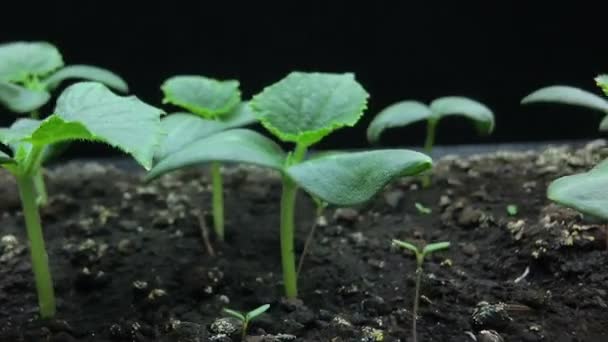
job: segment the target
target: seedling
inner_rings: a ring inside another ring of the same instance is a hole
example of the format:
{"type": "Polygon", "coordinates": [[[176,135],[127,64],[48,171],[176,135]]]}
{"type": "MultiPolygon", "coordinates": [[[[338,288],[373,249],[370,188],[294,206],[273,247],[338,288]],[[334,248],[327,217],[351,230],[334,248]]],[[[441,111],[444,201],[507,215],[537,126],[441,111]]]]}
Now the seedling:
{"type": "MultiPolygon", "coordinates": [[[[69,79],[82,79],[100,82],[121,92],[128,92],[128,87],[125,81],[114,73],[98,67],[87,65],[76,65],[64,66],[64,61],[58,49],[50,43],[42,42],[13,42],[0,45],[0,103],[14,113],[21,114],[29,113],[30,118],[39,119],[39,109],[51,99],[51,91],[55,90],[65,81],[69,79]]],[[[47,201],[46,189],[42,175],[42,168],[37,167],[40,171],[35,177],[35,185],[37,193],[37,201],[39,205],[45,205],[47,201]]],[[[41,163],[65,148],[65,144],[61,144],[46,149],[45,157],[39,159],[41,163]]]]}
{"type": "MultiPolygon", "coordinates": [[[[164,103],[169,103],[187,110],[191,113],[179,113],[169,116],[163,120],[163,126],[169,135],[163,142],[156,159],[160,160],[177,151],[183,146],[194,141],[226,129],[247,125],[255,121],[246,104],[241,102],[241,94],[239,88],[239,82],[234,80],[220,81],[200,76],[175,76],[165,81],[161,87],[164,94],[164,103]]],[[[212,161],[211,166],[212,192],[212,208],[214,227],[215,232],[219,240],[224,241],[224,221],[223,182],[221,172],[221,163],[212,161]]]]}
{"type": "Polygon", "coordinates": [[[157,163],[147,176],[148,181],[170,171],[187,166],[219,161],[229,162],[250,163],[276,170],[282,174],[282,189],[280,223],[281,252],[285,293],[288,298],[296,298],[298,294],[294,242],[294,213],[297,191],[299,187],[320,200],[336,206],[350,206],[366,202],[382,189],[388,183],[398,177],[417,174],[430,168],[431,160],[428,156],[412,151],[395,149],[348,153],[331,153],[306,160],[308,148],[321,140],[333,131],[342,127],[355,125],[366,107],[368,94],[354,78],[354,74],[338,74],[293,72],[277,83],[266,88],[251,101],[250,105],[261,124],[282,141],[295,144],[294,150],[287,154],[273,141],[255,132],[244,129],[230,129],[192,142],[157,163]]]}
{"type": "Polygon", "coordinates": [[[419,306],[420,291],[424,260],[426,256],[435,252],[446,249],[450,247],[450,242],[442,242],[432,243],[427,245],[421,249],[411,243],[394,239],[392,241],[393,245],[404,248],[413,252],[416,257],[417,264],[416,273],[415,298],[414,299],[412,325],[412,341],[417,342],[417,314],[419,306]]]}
{"type": "Polygon", "coordinates": [[[420,214],[427,215],[432,213],[432,210],[429,208],[418,202],[415,202],[415,206],[417,210],[420,214]]]}
{"type": "Polygon", "coordinates": [[[238,319],[242,322],[243,327],[242,328],[242,339],[244,342],[246,335],[247,337],[247,332],[250,322],[259,316],[264,313],[270,308],[270,304],[265,304],[253,310],[246,313],[241,313],[241,312],[226,308],[223,309],[224,312],[238,319]]]}
{"type": "Polygon", "coordinates": [[[115,95],[102,84],[91,82],[83,82],[68,87],[57,100],[54,113],[42,121],[33,119],[19,119],[9,128],[0,128],[0,141],[11,149],[12,155],[0,153],[0,164],[16,178],[22,205],[27,233],[29,239],[33,271],[37,290],[41,318],[52,318],[55,313],[55,298],[36,198],[35,181],[40,168],[40,161],[51,145],[68,141],[81,140],[107,143],[131,155],[147,169],[151,166],[154,149],[160,138],[160,118],[162,111],[146,104],[133,97],[120,97],[115,95]]]}
{"type": "Polygon", "coordinates": [[[511,216],[516,216],[518,213],[518,206],[514,204],[508,204],[506,208],[507,213],[511,216]]]}
{"type": "MultiPolygon", "coordinates": [[[[427,124],[427,128],[426,139],[424,145],[424,151],[428,154],[430,154],[434,145],[437,125],[443,117],[454,115],[458,115],[463,116],[473,121],[479,134],[484,135],[490,134],[494,128],[494,116],[491,110],[481,103],[465,97],[450,96],[439,98],[433,101],[429,105],[416,101],[409,100],[396,103],[382,110],[372,121],[367,130],[367,134],[368,140],[372,143],[376,143],[384,131],[389,128],[405,126],[419,121],[426,120],[427,124]]],[[[427,188],[430,184],[430,177],[426,174],[423,178],[423,186],[427,188]]]]}
{"type": "MultiPolygon", "coordinates": [[[[605,115],[599,126],[599,131],[608,131],[608,100],[595,94],[579,88],[568,86],[557,85],[553,86],[545,87],[535,91],[522,99],[521,104],[552,103],[563,104],[587,108],[593,110],[601,112],[605,115]]],[[[608,75],[601,75],[596,78],[596,83],[608,93],[608,75]]]]}
{"type": "MultiPolygon", "coordinates": [[[[604,221],[608,221],[608,194],[604,189],[608,189],[608,159],[603,161],[587,172],[562,177],[552,182],[549,186],[547,192],[547,197],[551,200],[567,207],[572,208],[584,214],[604,221]]],[[[595,79],[598,84],[608,96],[608,76],[600,76],[595,79]]],[[[608,250],[608,229],[606,232],[606,247],[608,250]]]]}

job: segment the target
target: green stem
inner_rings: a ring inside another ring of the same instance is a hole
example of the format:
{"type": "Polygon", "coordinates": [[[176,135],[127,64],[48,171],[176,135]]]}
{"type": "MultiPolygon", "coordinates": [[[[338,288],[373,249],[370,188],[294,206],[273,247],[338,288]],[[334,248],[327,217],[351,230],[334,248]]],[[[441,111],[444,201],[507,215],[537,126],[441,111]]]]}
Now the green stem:
{"type": "Polygon", "coordinates": [[[421,281],[423,270],[420,265],[416,270],[416,278],[415,297],[413,309],[412,328],[412,338],[413,342],[417,342],[417,321],[419,304],[421,281]]]}
{"type": "Polygon", "coordinates": [[[281,200],[280,232],[282,264],[285,292],[287,298],[291,299],[296,298],[298,294],[297,287],[297,275],[295,261],[294,238],[294,211],[296,200],[297,190],[297,186],[294,181],[290,179],[287,175],[283,175],[283,188],[281,200]]]}
{"type": "MultiPolygon", "coordinates": [[[[427,129],[425,141],[424,148],[425,153],[430,155],[435,142],[435,136],[436,128],[438,120],[433,118],[427,119],[427,129]]],[[[425,173],[421,175],[422,187],[427,189],[431,184],[431,177],[429,173],[425,173]]]]}
{"type": "Polygon", "coordinates": [[[37,197],[36,202],[39,207],[45,207],[48,202],[48,196],[44,179],[43,170],[41,166],[38,171],[33,175],[34,184],[37,197]]]}
{"type": "Polygon", "coordinates": [[[247,331],[249,323],[250,322],[246,319],[243,323],[242,332],[242,341],[245,341],[247,335],[247,331]]]}
{"type": "Polygon", "coordinates": [[[30,250],[33,270],[37,291],[41,318],[50,318],[54,316],[56,311],[53,285],[48,262],[48,257],[46,251],[38,209],[36,202],[36,195],[35,182],[34,177],[27,173],[17,176],[17,181],[22,204],[28,238],[30,242],[30,250]]]}
{"type": "Polygon", "coordinates": [[[223,192],[223,185],[221,171],[221,166],[219,162],[213,162],[211,166],[212,184],[212,208],[214,224],[214,229],[219,240],[224,242],[224,215],[223,192]]]}

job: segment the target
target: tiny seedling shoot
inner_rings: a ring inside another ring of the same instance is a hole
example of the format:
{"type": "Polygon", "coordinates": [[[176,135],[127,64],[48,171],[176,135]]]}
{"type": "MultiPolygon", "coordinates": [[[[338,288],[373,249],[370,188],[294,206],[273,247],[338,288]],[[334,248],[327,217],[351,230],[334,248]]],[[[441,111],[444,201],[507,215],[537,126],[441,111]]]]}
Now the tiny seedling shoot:
{"type": "MultiPolygon", "coordinates": [[[[241,95],[238,81],[234,80],[221,81],[201,76],[174,76],[165,81],[161,87],[164,94],[164,102],[186,109],[190,113],[178,113],[170,115],[163,121],[163,126],[169,135],[162,143],[156,158],[158,160],[162,159],[189,143],[193,141],[223,130],[246,125],[256,121],[246,103],[241,102],[241,95]]],[[[212,213],[215,232],[219,240],[224,241],[224,219],[223,186],[220,162],[212,162],[211,167],[212,191],[212,213]]]]}
{"type": "MultiPolygon", "coordinates": [[[[372,121],[367,130],[367,134],[368,140],[372,143],[377,143],[381,135],[388,128],[405,126],[419,121],[426,120],[426,139],[424,145],[424,151],[428,154],[430,154],[435,143],[436,129],[438,122],[444,117],[454,115],[463,116],[473,121],[479,134],[484,135],[490,134],[494,128],[494,116],[491,110],[481,103],[465,97],[451,96],[436,99],[427,105],[418,101],[408,100],[399,102],[391,105],[380,112],[372,121]]],[[[430,185],[430,177],[426,175],[422,179],[424,188],[430,185]]]]}
{"type": "Polygon", "coordinates": [[[424,248],[420,249],[411,243],[394,239],[392,241],[393,245],[409,250],[415,254],[417,264],[416,273],[415,298],[414,296],[412,327],[412,341],[417,342],[417,316],[419,305],[421,281],[423,272],[423,264],[426,256],[435,252],[446,249],[450,247],[450,242],[440,242],[428,244],[424,248]]]}
{"type": "Polygon", "coordinates": [[[41,166],[40,162],[49,147],[57,143],[76,140],[82,140],[106,143],[130,154],[142,165],[147,168],[151,167],[154,150],[160,138],[160,118],[162,111],[146,104],[133,97],[121,97],[114,94],[102,84],[93,82],[82,82],[68,87],[58,98],[54,112],[44,120],[28,119],[19,119],[9,128],[0,128],[0,141],[11,150],[12,154],[0,152],[0,164],[16,178],[22,205],[27,234],[30,244],[31,261],[37,290],[41,318],[52,318],[56,311],[53,285],[43,235],[38,207],[36,201],[35,178],[41,166]]]}
{"type": "Polygon", "coordinates": [[[248,163],[276,170],[282,175],[282,194],[280,204],[280,240],[285,295],[290,299],[298,297],[294,241],[294,218],[297,190],[301,188],[320,201],[339,206],[352,206],[368,201],[388,183],[397,177],[414,175],[431,168],[431,159],[426,155],[409,150],[397,149],[344,153],[332,153],[307,159],[307,150],[333,131],[342,127],[355,125],[365,111],[368,94],[355,79],[353,74],[307,73],[293,72],[282,80],[266,88],[252,99],[250,105],[256,118],[274,135],[284,142],[294,144],[294,149],[287,154],[273,141],[258,133],[245,129],[229,129],[189,143],[157,163],[146,177],[150,180],[170,171],[183,167],[219,161],[225,162],[248,163]]]}
{"type": "Polygon", "coordinates": [[[246,313],[244,313],[230,309],[226,308],[223,309],[224,312],[238,319],[242,322],[242,340],[244,341],[247,335],[247,331],[251,321],[252,321],[259,316],[264,313],[270,308],[270,304],[265,304],[261,306],[246,313]]]}
{"type": "MultiPolygon", "coordinates": [[[[549,103],[563,104],[587,108],[593,110],[603,113],[604,117],[600,123],[599,127],[599,131],[608,131],[608,100],[595,94],[579,88],[568,86],[556,85],[542,88],[537,90],[523,98],[520,103],[524,104],[549,103]]],[[[606,91],[606,84],[608,84],[608,75],[600,75],[595,79],[597,84],[606,91]]]]}
{"type": "MultiPolygon", "coordinates": [[[[73,65],[65,66],[62,56],[57,48],[50,43],[42,42],[13,42],[0,45],[0,104],[16,114],[28,114],[33,119],[39,119],[39,109],[51,99],[50,92],[56,89],[65,81],[69,79],[83,79],[99,82],[121,92],[128,92],[128,87],[125,81],[114,73],[98,67],[87,65],[73,65]]],[[[44,206],[47,201],[47,195],[42,173],[42,168],[37,167],[38,172],[35,176],[35,183],[38,204],[44,206]]],[[[41,163],[60,152],[65,146],[65,142],[46,149],[45,157],[39,159],[41,163]]]]}

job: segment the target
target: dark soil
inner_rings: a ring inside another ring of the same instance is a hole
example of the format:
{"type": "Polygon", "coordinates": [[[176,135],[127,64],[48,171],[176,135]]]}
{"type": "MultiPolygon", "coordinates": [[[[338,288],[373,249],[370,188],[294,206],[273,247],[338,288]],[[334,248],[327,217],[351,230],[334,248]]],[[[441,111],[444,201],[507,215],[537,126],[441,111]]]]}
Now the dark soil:
{"type": "MultiPolygon", "coordinates": [[[[421,190],[416,179],[402,179],[369,204],[358,209],[327,210],[327,225],[319,227],[300,277],[300,302],[282,301],[278,227],[280,187],[277,175],[256,168],[238,167],[225,169],[227,228],[227,243],[210,242],[217,256],[211,258],[201,236],[199,213],[209,209],[210,193],[205,168],[174,173],[145,186],[141,181],[142,175],[106,164],[74,162],[53,168],[47,174],[51,202],[42,215],[58,300],[58,316],[54,321],[41,321],[37,318],[36,297],[17,194],[9,175],[0,175],[1,230],[0,261],[0,341],[239,341],[237,323],[222,318],[222,307],[246,310],[268,302],[272,308],[251,325],[249,341],[410,341],[415,260],[408,252],[390,247],[391,237],[419,242],[452,241],[452,247],[429,258],[425,266],[418,328],[420,341],[474,341],[481,330],[495,330],[507,341],[608,341],[608,261],[605,226],[586,221],[576,212],[553,205],[545,198],[546,184],[559,176],[585,170],[607,155],[604,142],[595,142],[578,150],[566,147],[537,152],[497,153],[464,158],[446,157],[436,163],[432,187],[421,190]],[[432,209],[430,216],[419,213],[415,207],[416,201],[432,209]],[[505,208],[510,204],[518,205],[518,214],[510,217],[505,208]]],[[[297,247],[301,251],[310,227],[315,220],[313,203],[303,194],[299,197],[297,247]]]]}

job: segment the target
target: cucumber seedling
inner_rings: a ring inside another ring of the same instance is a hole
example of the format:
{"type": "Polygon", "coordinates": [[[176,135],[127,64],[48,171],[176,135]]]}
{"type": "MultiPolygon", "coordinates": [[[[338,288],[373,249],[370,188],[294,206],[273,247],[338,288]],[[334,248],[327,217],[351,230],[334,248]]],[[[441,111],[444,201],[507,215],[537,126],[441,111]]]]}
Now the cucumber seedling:
{"type": "Polygon", "coordinates": [[[49,147],[57,143],[76,140],[81,140],[106,143],[131,155],[138,162],[146,168],[151,167],[154,150],[160,139],[160,118],[162,111],[146,104],[134,97],[121,97],[114,94],[102,84],[93,82],[82,82],[68,87],[59,97],[53,114],[42,121],[34,119],[19,119],[9,128],[0,128],[0,141],[12,151],[11,155],[0,151],[0,164],[16,178],[19,191],[30,249],[32,265],[36,286],[41,318],[52,318],[55,313],[55,298],[36,198],[35,179],[41,166],[40,162],[49,147]]]}
{"type": "MultiPolygon", "coordinates": [[[[389,128],[405,126],[422,120],[426,120],[426,136],[424,146],[425,153],[430,154],[435,143],[436,129],[439,122],[443,117],[455,115],[463,116],[473,121],[479,134],[484,135],[490,134],[494,128],[494,116],[492,111],[487,107],[481,103],[465,97],[453,96],[437,98],[428,105],[417,101],[409,100],[403,101],[390,105],[379,113],[371,122],[367,130],[367,134],[368,140],[372,143],[376,143],[384,131],[389,128]]],[[[430,186],[430,177],[426,174],[422,179],[424,188],[430,186]]]]}
{"type": "MultiPolygon", "coordinates": [[[[525,97],[521,100],[521,104],[551,103],[562,104],[581,107],[601,112],[604,116],[599,125],[599,131],[608,131],[608,100],[591,92],[575,87],[560,85],[555,85],[542,88],[535,91],[525,97]]],[[[598,86],[603,87],[604,91],[607,91],[608,75],[600,75],[595,79],[598,86]]]]}
{"type": "Polygon", "coordinates": [[[224,308],[223,311],[233,317],[239,319],[242,323],[242,340],[244,341],[247,335],[247,331],[251,321],[267,311],[270,307],[269,303],[261,306],[246,313],[240,312],[232,309],[224,308]]]}
{"type": "MultiPolygon", "coordinates": [[[[189,111],[189,113],[178,113],[167,116],[162,124],[168,135],[162,143],[156,157],[157,161],[165,158],[185,145],[194,141],[226,129],[243,126],[256,121],[246,103],[241,102],[241,95],[238,81],[232,80],[221,81],[201,76],[186,75],[172,77],[165,81],[161,87],[164,94],[163,103],[169,103],[189,111]]],[[[212,211],[214,230],[219,240],[224,241],[224,217],[223,184],[221,172],[221,163],[212,161],[211,166],[212,194],[212,211]]]]}
{"type": "Polygon", "coordinates": [[[393,239],[391,244],[406,249],[414,253],[417,263],[416,274],[415,293],[412,316],[413,314],[412,323],[412,341],[417,342],[417,316],[419,305],[421,282],[423,271],[423,266],[425,257],[430,254],[450,247],[450,242],[442,242],[432,243],[427,245],[421,249],[411,243],[395,239],[393,239]]]}
{"type": "MultiPolygon", "coordinates": [[[[73,65],[65,66],[62,56],[57,48],[48,42],[13,42],[0,45],[0,104],[16,114],[29,114],[30,118],[39,119],[39,109],[51,99],[51,92],[59,87],[61,83],[69,79],[82,79],[96,81],[122,92],[128,92],[128,86],[124,80],[112,72],[95,66],[85,65],[73,65]]],[[[47,195],[41,168],[36,168],[40,171],[35,177],[38,204],[44,206],[47,201],[47,195]]],[[[42,161],[56,155],[66,147],[65,143],[46,149],[45,156],[40,160],[42,161]]]]}
{"type": "Polygon", "coordinates": [[[192,142],[157,163],[146,177],[150,180],[174,169],[218,161],[226,162],[249,163],[279,171],[282,177],[282,192],[280,204],[280,236],[283,277],[286,296],[291,299],[298,296],[294,241],[294,215],[297,191],[300,187],[320,201],[339,206],[352,206],[368,201],[388,183],[398,177],[417,174],[431,167],[431,158],[421,153],[400,149],[381,150],[347,153],[336,152],[306,159],[308,149],[336,129],[356,124],[366,108],[368,94],[350,73],[342,74],[292,72],[288,76],[254,96],[250,104],[256,118],[274,135],[284,142],[294,144],[294,149],[286,154],[276,143],[260,134],[246,129],[229,129],[192,142]]]}

